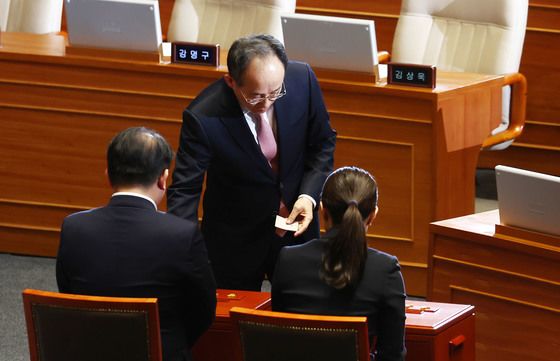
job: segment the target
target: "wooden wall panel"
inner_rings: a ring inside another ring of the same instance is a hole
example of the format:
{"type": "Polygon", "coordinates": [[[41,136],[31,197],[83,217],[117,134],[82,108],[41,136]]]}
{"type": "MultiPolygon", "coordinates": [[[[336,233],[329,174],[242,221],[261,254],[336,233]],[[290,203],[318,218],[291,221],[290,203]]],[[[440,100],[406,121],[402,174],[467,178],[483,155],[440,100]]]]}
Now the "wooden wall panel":
{"type": "Polygon", "coordinates": [[[42,256],[51,257],[56,256],[59,243],[59,227],[55,228],[36,228],[25,226],[10,225],[0,222],[0,238],[2,241],[2,252],[24,254],[31,254],[35,256],[42,256]]]}
{"type": "MultiPolygon", "coordinates": [[[[505,242],[503,247],[484,244],[482,246],[472,247],[460,238],[442,236],[438,236],[438,240],[435,244],[432,251],[435,259],[448,265],[454,262],[458,265],[474,267],[512,275],[522,275],[526,273],[527,264],[538,264],[542,267],[536,267],[531,270],[531,278],[534,282],[540,280],[545,283],[558,277],[556,270],[557,260],[551,257],[547,257],[547,253],[552,253],[540,248],[524,247],[516,252],[513,248],[516,243],[509,242],[505,242]]],[[[560,293],[555,300],[560,306],[560,293]]]]}
{"type": "Polygon", "coordinates": [[[3,125],[0,152],[4,155],[0,169],[0,185],[5,190],[2,197],[30,201],[57,203],[85,208],[97,206],[105,202],[110,192],[104,173],[106,165],[104,150],[111,139],[117,132],[131,126],[143,125],[160,131],[176,150],[180,120],[172,121],[164,121],[142,117],[138,118],[66,111],[34,109],[0,106],[0,111],[3,117],[9,117],[12,121],[3,125]],[[61,186],[65,191],[65,196],[61,199],[61,186]],[[30,158],[38,161],[29,162],[30,158]]]}
{"type": "Polygon", "coordinates": [[[498,164],[512,166],[560,176],[558,165],[559,160],[558,147],[554,146],[539,146],[534,144],[518,143],[514,146],[510,146],[508,149],[490,154],[486,153],[481,153],[478,165],[483,168],[491,168],[498,164]]]}
{"type": "Polygon", "coordinates": [[[531,0],[528,15],[527,27],[532,28],[554,30],[560,30],[560,22],[557,21],[560,17],[560,3],[556,0],[531,0]]]}
{"type": "Polygon", "coordinates": [[[537,305],[524,303],[514,299],[505,299],[494,293],[481,293],[473,290],[454,288],[451,302],[476,304],[476,352],[478,361],[513,360],[536,361],[557,361],[557,352],[560,345],[558,338],[560,331],[560,320],[558,316],[558,310],[540,307],[537,305]],[[520,318],[524,320],[522,326],[519,322],[520,318]],[[479,340],[484,339],[484,344],[479,340]]]}
{"type": "Polygon", "coordinates": [[[301,8],[310,8],[316,11],[321,11],[325,10],[336,11],[340,13],[386,13],[398,15],[400,11],[400,0],[377,0],[373,1],[369,0],[356,0],[352,1],[338,0],[299,0],[296,2],[298,10],[301,8]]]}
{"type": "Polygon", "coordinates": [[[385,238],[389,240],[399,240],[403,242],[413,242],[412,237],[414,225],[412,210],[414,203],[414,145],[404,143],[400,144],[377,139],[355,138],[341,136],[337,137],[337,145],[342,151],[337,153],[335,168],[343,166],[356,166],[370,170],[377,180],[380,192],[380,212],[375,222],[375,226],[371,230],[375,233],[377,238],[385,238]],[[391,159],[387,159],[387,154],[391,154],[391,159]],[[363,157],[364,152],[369,156],[363,157]]]}
{"type": "Polygon", "coordinates": [[[87,209],[84,207],[63,205],[59,204],[33,201],[25,201],[2,198],[0,201],[0,222],[6,226],[17,226],[32,225],[41,228],[55,228],[59,227],[63,218],[71,213],[87,209]]]}
{"type": "Polygon", "coordinates": [[[64,109],[79,112],[124,114],[141,118],[177,119],[177,116],[181,114],[187,101],[183,99],[151,94],[116,92],[109,93],[103,90],[82,88],[78,89],[68,87],[27,85],[14,83],[1,83],[0,91],[3,95],[1,100],[2,104],[13,104],[18,101],[32,103],[37,107],[45,109],[64,109]],[[147,99],[154,97],[157,97],[157,101],[148,102],[147,99]],[[119,102],[112,101],[117,93],[119,98],[119,102]]]}
{"type": "Polygon", "coordinates": [[[84,207],[71,206],[44,202],[15,200],[2,198],[0,201],[0,239],[2,239],[2,251],[24,254],[31,254],[43,256],[55,256],[58,246],[59,231],[62,221],[68,214],[85,209],[84,207]]]}
{"type": "MultiPolygon", "coordinates": [[[[560,312],[560,295],[556,294],[559,288],[557,281],[553,278],[539,278],[532,274],[509,272],[507,267],[502,268],[498,266],[481,264],[480,262],[465,263],[453,258],[443,258],[436,254],[433,259],[434,263],[433,277],[435,281],[433,299],[462,303],[454,299],[454,290],[458,287],[475,290],[480,293],[494,294],[503,299],[514,300],[519,303],[533,304],[538,308],[550,308],[560,312]]],[[[476,302],[470,303],[479,307],[476,302]]]]}
{"type": "MultiPolygon", "coordinates": [[[[176,65],[169,65],[165,67],[155,67],[139,62],[124,61],[120,62],[110,62],[76,58],[69,62],[63,58],[55,62],[37,62],[33,57],[23,56],[12,58],[7,53],[3,63],[10,68],[10,72],[1,72],[2,83],[14,86],[23,85],[65,88],[71,91],[78,89],[94,92],[99,91],[121,92],[123,96],[132,95],[142,96],[147,94],[160,96],[165,102],[169,98],[185,102],[194,98],[208,83],[209,78],[216,78],[216,72],[213,68],[209,69],[176,65]],[[189,82],[183,81],[182,76],[189,76],[189,82]]],[[[2,97],[1,102],[6,102],[2,97]]]]}
{"type": "MultiPolygon", "coordinates": [[[[550,32],[535,30],[528,30],[526,34],[526,38],[520,71],[526,75],[528,79],[528,99],[527,120],[533,122],[542,122],[560,125],[560,104],[558,104],[558,93],[560,89],[560,61],[558,61],[560,54],[560,30],[556,32],[550,32]]],[[[560,23],[560,14],[558,20],[560,23]]]]}

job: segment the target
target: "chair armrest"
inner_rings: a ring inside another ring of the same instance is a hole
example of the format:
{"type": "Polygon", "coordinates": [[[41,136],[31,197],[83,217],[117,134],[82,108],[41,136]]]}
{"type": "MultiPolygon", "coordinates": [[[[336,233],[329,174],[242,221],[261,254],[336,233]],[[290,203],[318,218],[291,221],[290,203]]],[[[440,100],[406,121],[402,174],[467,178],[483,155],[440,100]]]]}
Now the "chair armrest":
{"type": "Polygon", "coordinates": [[[512,85],[510,119],[508,128],[501,132],[488,137],[484,141],[482,145],[482,150],[487,149],[496,145],[516,138],[521,134],[524,126],[526,114],[527,82],[526,77],[520,73],[504,74],[504,86],[512,85]]]}
{"type": "Polygon", "coordinates": [[[382,64],[387,63],[391,60],[391,54],[387,51],[378,51],[378,62],[382,64]]]}

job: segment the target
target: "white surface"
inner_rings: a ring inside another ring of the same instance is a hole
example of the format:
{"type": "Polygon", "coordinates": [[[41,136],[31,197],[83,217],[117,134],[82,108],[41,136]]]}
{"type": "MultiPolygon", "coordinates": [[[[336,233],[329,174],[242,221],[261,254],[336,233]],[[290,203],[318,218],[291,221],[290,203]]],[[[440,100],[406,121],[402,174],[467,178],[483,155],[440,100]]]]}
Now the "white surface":
{"type": "Polygon", "coordinates": [[[170,42],[178,41],[195,42],[207,44],[219,44],[222,49],[228,50],[235,39],[246,35],[264,33],[269,34],[282,41],[282,33],[280,18],[280,13],[295,13],[296,0],[175,0],[169,24],[168,37],[170,42]]]}
{"type": "Polygon", "coordinates": [[[498,205],[500,216],[500,223],[517,227],[556,235],[560,235],[560,177],[499,165],[496,168],[496,180],[498,196],[498,205]]]}
{"type": "Polygon", "coordinates": [[[6,31],[6,27],[7,23],[8,15],[10,4],[10,0],[0,0],[0,30],[2,31],[6,31]]]}
{"type": "MultiPolygon", "coordinates": [[[[60,31],[61,27],[63,0],[9,0],[9,10],[6,19],[6,31],[15,32],[25,32],[30,33],[43,34],[60,31]]],[[[6,5],[6,0],[0,1],[0,12],[7,10],[6,5]]],[[[0,15],[0,19],[6,15],[0,15]]]]}
{"type": "Polygon", "coordinates": [[[162,37],[159,10],[159,2],[155,0],[65,0],[69,43],[73,46],[104,48],[123,50],[152,51],[157,52],[162,41],[162,37]]]}
{"type": "Polygon", "coordinates": [[[291,224],[287,224],[286,222],[287,218],[282,217],[278,215],[276,217],[275,223],[275,227],[278,228],[289,231],[297,231],[299,227],[299,223],[295,222],[291,224]]]}
{"type": "Polygon", "coordinates": [[[287,54],[290,59],[307,62],[314,67],[329,69],[363,72],[373,74],[374,66],[378,64],[377,48],[374,22],[370,20],[355,19],[303,14],[282,14],[282,21],[283,36],[287,54]]]}

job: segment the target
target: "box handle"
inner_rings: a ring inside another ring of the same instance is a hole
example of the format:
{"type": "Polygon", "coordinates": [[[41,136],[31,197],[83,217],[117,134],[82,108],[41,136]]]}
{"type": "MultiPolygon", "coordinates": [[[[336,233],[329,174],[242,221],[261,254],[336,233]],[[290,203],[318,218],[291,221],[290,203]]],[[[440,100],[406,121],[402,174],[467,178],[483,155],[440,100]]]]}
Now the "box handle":
{"type": "Polygon", "coordinates": [[[466,339],[467,338],[463,335],[458,335],[450,340],[449,342],[449,346],[450,352],[452,352],[462,347],[466,339]]]}

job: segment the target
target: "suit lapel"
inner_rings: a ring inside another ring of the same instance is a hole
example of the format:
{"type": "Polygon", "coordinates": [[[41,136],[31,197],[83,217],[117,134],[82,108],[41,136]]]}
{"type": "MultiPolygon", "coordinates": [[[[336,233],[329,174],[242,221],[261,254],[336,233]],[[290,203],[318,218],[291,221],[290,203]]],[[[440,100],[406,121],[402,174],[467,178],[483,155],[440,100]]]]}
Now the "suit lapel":
{"type": "Polygon", "coordinates": [[[247,154],[253,161],[257,169],[262,171],[271,177],[275,176],[268,162],[264,156],[259,146],[256,142],[254,137],[236,100],[236,105],[237,111],[233,111],[239,115],[235,117],[221,117],[220,119],[225,128],[227,129],[234,141],[238,144],[239,148],[247,154]]]}
{"type": "Polygon", "coordinates": [[[286,165],[291,161],[288,158],[288,148],[290,145],[290,132],[297,131],[297,127],[289,122],[295,117],[290,112],[290,108],[286,105],[285,97],[275,101],[274,107],[276,123],[278,155],[278,160],[280,172],[280,178],[283,179],[283,170],[287,169],[286,165]]]}

